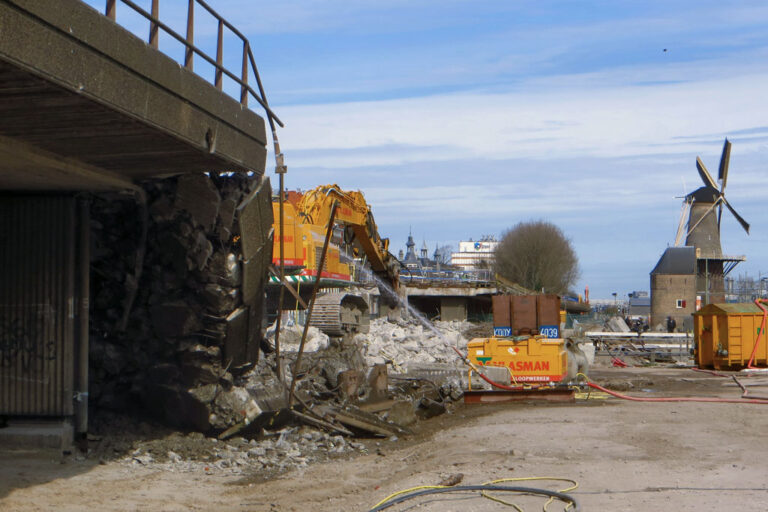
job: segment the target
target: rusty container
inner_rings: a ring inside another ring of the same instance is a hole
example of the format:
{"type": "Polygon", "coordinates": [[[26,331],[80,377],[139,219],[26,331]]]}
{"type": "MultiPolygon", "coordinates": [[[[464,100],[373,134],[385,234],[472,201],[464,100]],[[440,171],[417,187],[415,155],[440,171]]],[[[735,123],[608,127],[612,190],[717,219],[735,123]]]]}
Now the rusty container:
{"type": "Polygon", "coordinates": [[[492,298],[493,324],[494,328],[494,336],[503,337],[507,337],[511,336],[510,299],[510,295],[494,295],[492,298]]]}
{"type": "Polygon", "coordinates": [[[537,311],[537,301],[535,295],[523,295],[519,296],[510,296],[510,308],[512,335],[515,336],[523,334],[538,334],[537,311]]]}
{"type": "Polygon", "coordinates": [[[768,341],[764,333],[758,337],[763,319],[763,311],[753,303],[721,303],[708,305],[693,314],[694,322],[694,355],[699,368],[713,368],[719,370],[738,370],[746,367],[757,342],[753,366],[768,367],[768,341]]]}

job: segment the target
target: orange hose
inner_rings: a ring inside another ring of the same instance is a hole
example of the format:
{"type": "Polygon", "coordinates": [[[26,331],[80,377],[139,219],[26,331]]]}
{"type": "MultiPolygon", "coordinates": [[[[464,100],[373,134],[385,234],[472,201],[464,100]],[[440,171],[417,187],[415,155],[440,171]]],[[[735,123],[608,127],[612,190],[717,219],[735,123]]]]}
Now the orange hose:
{"type": "Polygon", "coordinates": [[[733,399],[710,397],[664,397],[648,398],[634,397],[613,391],[588,381],[588,386],[621,399],[640,402],[691,402],[714,403],[738,403],[761,404],[768,405],[768,400],[760,399],[733,399]]]}
{"type": "MultiPolygon", "coordinates": [[[[768,405],[768,399],[732,399],[712,397],[649,397],[645,398],[641,397],[634,397],[616,392],[591,382],[587,382],[588,386],[620,399],[639,402],[687,402],[710,403],[730,403],[759,404],[768,405]]],[[[522,386],[513,387],[498,383],[488,378],[479,371],[474,364],[455,347],[451,348],[484,380],[494,387],[505,390],[516,391],[524,389],[522,386]]]]}
{"type": "Polygon", "coordinates": [[[768,316],[768,310],[760,303],[766,300],[758,298],[754,301],[757,306],[763,311],[763,317],[760,330],[759,330],[751,356],[749,361],[746,367],[748,369],[758,369],[752,365],[756,354],[760,339],[762,335],[766,325],[766,319],[768,316]]]}
{"type": "Polygon", "coordinates": [[[727,378],[731,376],[729,375],[724,374],[711,370],[703,369],[694,367],[690,369],[693,371],[710,374],[719,377],[723,377],[727,378]]]}
{"type": "MultiPolygon", "coordinates": [[[[526,388],[523,386],[509,386],[496,382],[489,378],[484,375],[479,370],[474,364],[455,347],[452,347],[453,349],[465,363],[469,365],[479,376],[489,384],[494,387],[505,390],[512,391],[520,391],[526,388]]],[[[537,388],[542,386],[532,386],[532,388],[537,388]]]]}

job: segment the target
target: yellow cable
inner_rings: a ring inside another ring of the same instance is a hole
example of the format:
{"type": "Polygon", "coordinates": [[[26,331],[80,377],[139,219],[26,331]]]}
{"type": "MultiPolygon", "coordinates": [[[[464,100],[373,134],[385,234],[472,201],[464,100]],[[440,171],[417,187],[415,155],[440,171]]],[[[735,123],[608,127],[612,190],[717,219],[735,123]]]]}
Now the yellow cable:
{"type": "Polygon", "coordinates": [[[592,400],[596,399],[603,400],[611,398],[609,394],[603,392],[597,391],[592,391],[590,387],[590,390],[586,392],[577,392],[574,397],[579,400],[592,400]]]}
{"type": "Polygon", "coordinates": [[[425,489],[437,489],[451,487],[449,486],[418,486],[396,492],[388,496],[379,502],[375,504],[372,508],[374,509],[380,506],[390,500],[400,495],[410,492],[425,489]]]}
{"type": "MultiPolygon", "coordinates": [[[[481,485],[491,485],[506,482],[543,480],[571,482],[572,486],[558,491],[562,493],[572,491],[580,486],[577,481],[571,479],[556,477],[517,477],[515,478],[507,478],[494,480],[482,483],[481,485]]],[[[372,508],[376,508],[396,497],[411,492],[426,489],[438,489],[451,487],[453,486],[442,486],[438,485],[432,486],[426,485],[424,486],[418,486],[398,491],[389,495],[379,502],[375,504],[372,508]]],[[[518,505],[508,502],[487,494],[485,491],[481,491],[481,496],[504,505],[513,507],[520,512],[525,512],[518,505]]],[[[551,497],[545,504],[543,510],[546,512],[547,507],[555,498],[551,497]]],[[[569,503],[565,508],[567,510],[573,505],[569,503]]]]}
{"type": "Polygon", "coordinates": [[[511,370],[511,368],[507,367],[508,371],[509,371],[512,382],[516,385],[518,385],[514,375],[513,374],[511,370]]]}
{"type": "MultiPolygon", "coordinates": [[[[491,485],[505,482],[522,481],[548,480],[553,481],[561,481],[570,482],[573,486],[557,491],[560,492],[568,492],[576,489],[579,485],[577,481],[571,479],[556,477],[518,477],[516,478],[509,478],[499,479],[483,483],[482,485],[491,485]]],[[[524,511],[517,505],[492,496],[483,491],[481,495],[486,498],[499,503],[516,508],[520,512],[524,511]]],[[[556,498],[550,497],[543,507],[543,511],[546,512],[548,505],[556,498]]],[[[567,510],[573,505],[569,503],[565,508],[567,510]]]]}
{"type": "MultiPolygon", "coordinates": [[[[300,298],[300,292],[301,278],[299,277],[297,281],[297,294],[300,298]]],[[[297,299],[296,301],[295,314],[298,319],[298,310],[299,300],[297,299]]],[[[281,307],[282,305],[278,306],[281,307]]]]}

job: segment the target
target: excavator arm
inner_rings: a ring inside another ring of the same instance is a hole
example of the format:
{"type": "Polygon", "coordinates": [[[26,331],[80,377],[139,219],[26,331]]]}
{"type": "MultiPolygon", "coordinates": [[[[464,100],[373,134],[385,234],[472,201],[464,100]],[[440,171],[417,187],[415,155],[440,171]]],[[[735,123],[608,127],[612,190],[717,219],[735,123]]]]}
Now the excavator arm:
{"type": "Polygon", "coordinates": [[[388,239],[380,237],[372,212],[362,193],[358,191],[344,191],[337,185],[323,185],[303,194],[298,204],[298,214],[304,218],[304,222],[319,225],[327,223],[333,203],[338,201],[338,207],[336,213],[336,223],[345,227],[345,241],[349,243],[356,248],[358,257],[365,257],[373,270],[379,277],[385,279],[393,288],[397,288],[399,263],[388,251],[389,243],[388,239]]]}

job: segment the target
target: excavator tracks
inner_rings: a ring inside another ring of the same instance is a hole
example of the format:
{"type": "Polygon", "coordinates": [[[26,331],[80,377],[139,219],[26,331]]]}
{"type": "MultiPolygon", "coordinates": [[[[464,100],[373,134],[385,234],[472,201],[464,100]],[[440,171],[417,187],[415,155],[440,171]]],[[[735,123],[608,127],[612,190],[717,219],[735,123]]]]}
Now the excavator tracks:
{"type": "Polygon", "coordinates": [[[341,336],[351,333],[369,333],[370,323],[367,303],[361,296],[348,293],[337,293],[328,293],[316,299],[313,309],[310,325],[314,326],[330,336],[341,336]]]}

